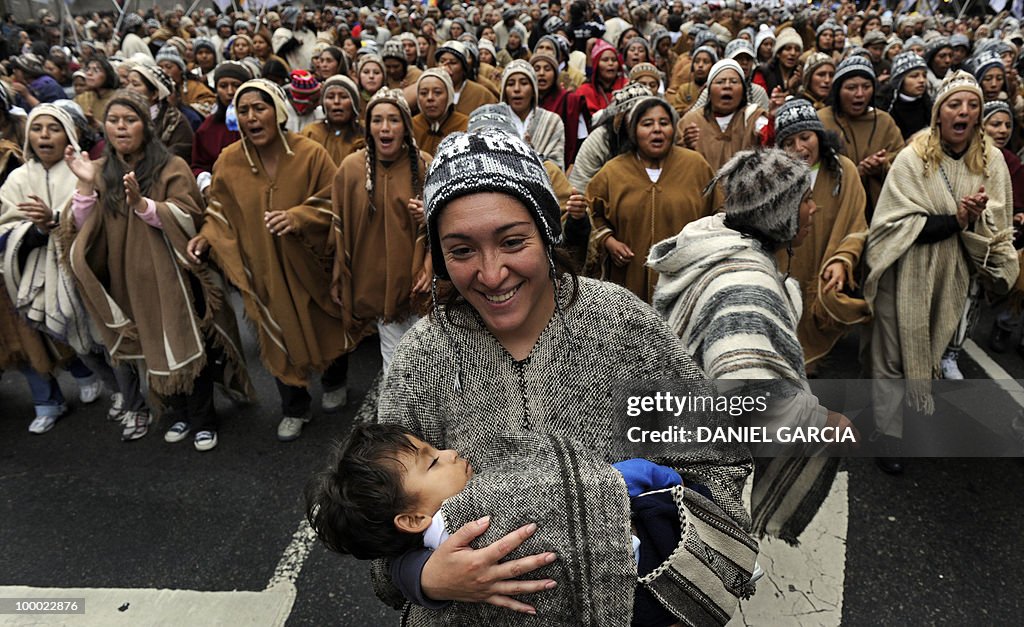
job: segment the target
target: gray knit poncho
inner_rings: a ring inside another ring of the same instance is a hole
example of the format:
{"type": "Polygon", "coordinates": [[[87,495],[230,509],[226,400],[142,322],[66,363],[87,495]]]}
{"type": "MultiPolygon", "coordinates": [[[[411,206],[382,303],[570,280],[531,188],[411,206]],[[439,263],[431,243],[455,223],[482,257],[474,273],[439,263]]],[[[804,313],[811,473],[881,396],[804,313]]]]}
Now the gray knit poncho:
{"type": "MultiPolygon", "coordinates": [[[[561,436],[612,462],[621,452],[625,435],[616,412],[615,384],[628,380],[650,381],[685,380],[707,386],[704,376],[663,321],[652,309],[620,286],[580,278],[578,297],[571,303],[571,284],[564,280],[558,295],[561,313],[556,312],[527,359],[516,362],[466,306],[422,320],[400,342],[383,387],[378,410],[381,422],[397,422],[419,433],[435,447],[454,448],[471,460],[486,451],[499,433],[527,430],[561,436]]],[[[749,453],[741,445],[711,449],[672,448],[672,455],[654,461],[677,468],[685,483],[698,483],[710,489],[714,503],[689,490],[682,506],[685,518],[679,549],[643,583],[657,598],[689,625],[724,625],[746,592],[757,545],[748,533],[750,522],[741,498],[742,486],[751,469],[749,453]]],[[[374,567],[375,584],[380,598],[397,609],[406,602],[387,579],[387,565],[379,560],[374,567]]],[[[489,624],[548,624],[540,616],[534,617],[496,609],[489,624]]],[[[622,529],[589,529],[590,542],[607,542],[622,529]]],[[[601,580],[604,564],[591,562],[593,586],[611,586],[613,580],[601,580]]],[[[413,607],[412,613],[426,623],[440,620],[440,613],[413,607]]],[[[544,509],[539,501],[519,503],[524,511],[544,509]]],[[[727,424],[727,417],[708,416],[706,425],[727,424]]],[[[544,592],[523,598],[533,604],[544,592]]],[[[448,625],[462,621],[446,616],[448,625]]],[[[559,590],[569,583],[560,581],[559,590]]]]}

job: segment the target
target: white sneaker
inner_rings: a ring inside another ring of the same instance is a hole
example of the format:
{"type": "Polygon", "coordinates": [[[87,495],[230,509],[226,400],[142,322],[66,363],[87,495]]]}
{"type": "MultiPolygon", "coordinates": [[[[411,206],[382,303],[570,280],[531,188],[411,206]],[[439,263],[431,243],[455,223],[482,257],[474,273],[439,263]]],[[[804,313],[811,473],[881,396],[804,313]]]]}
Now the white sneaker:
{"type": "Polygon", "coordinates": [[[342,387],[330,392],[324,392],[322,399],[322,407],[323,411],[328,412],[334,411],[342,407],[347,404],[347,386],[342,386],[342,387]]]}
{"type": "Polygon", "coordinates": [[[84,385],[80,385],[80,402],[83,404],[90,404],[96,401],[102,394],[104,387],[102,380],[97,377],[94,382],[84,385]]]}
{"type": "Polygon", "coordinates": [[[203,430],[196,433],[194,437],[194,446],[197,451],[207,451],[211,450],[217,446],[218,442],[217,431],[203,430]]]}
{"type": "Polygon", "coordinates": [[[958,366],[957,359],[958,354],[948,350],[943,356],[940,363],[941,372],[944,379],[949,380],[963,380],[964,377],[958,366]]]}
{"type": "Polygon", "coordinates": [[[124,416],[123,403],[123,395],[120,393],[115,393],[111,395],[112,404],[107,415],[107,420],[121,422],[124,416]]]}
{"type": "Polygon", "coordinates": [[[51,430],[56,422],[67,410],[66,405],[61,405],[58,409],[58,413],[53,415],[37,416],[30,424],[28,431],[35,434],[42,434],[51,430]]]}
{"type": "Polygon", "coordinates": [[[288,417],[284,417],[279,424],[277,431],[278,440],[282,442],[287,442],[295,440],[300,436],[303,426],[308,420],[307,418],[288,417]]]}
{"type": "Polygon", "coordinates": [[[178,421],[171,426],[165,434],[164,438],[167,443],[176,443],[185,439],[189,434],[191,430],[191,427],[189,423],[184,421],[178,421]]]}

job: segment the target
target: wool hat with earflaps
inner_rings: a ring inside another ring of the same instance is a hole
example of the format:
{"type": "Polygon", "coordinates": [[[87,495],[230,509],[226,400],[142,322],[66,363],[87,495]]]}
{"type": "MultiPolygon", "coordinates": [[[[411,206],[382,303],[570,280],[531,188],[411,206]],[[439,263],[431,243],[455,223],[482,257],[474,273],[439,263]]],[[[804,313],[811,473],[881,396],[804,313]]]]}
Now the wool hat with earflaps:
{"type": "Polygon", "coordinates": [[[964,92],[976,95],[980,102],[984,102],[984,96],[975,78],[970,74],[962,70],[947,73],[936,92],[935,102],[933,103],[930,127],[937,130],[938,119],[942,104],[955,93],[964,92]]]}
{"type": "Polygon", "coordinates": [[[825,128],[812,104],[803,98],[792,98],[781,105],[777,110],[775,116],[775,122],[776,144],[781,147],[784,141],[792,135],[805,131],[815,131],[820,137],[825,133],[825,128]]]}
{"type": "MultiPolygon", "coordinates": [[[[282,125],[288,121],[288,112],[286,104],[287,97],[281,87],[274,82],[261,78],[255,78],[244,83],[237,89],[232,103],[237,110],[241,95],[248,91],[256,90],[268,95],[274,104],[276,128],[288,156],[294,154],[289,145],[282,125]]],[[[243,132],[241,141],[244,154],[253,174],[258,174],[258,169],[250,154],[248,145],[249,141],[243,132]]]]}
{"type": "Polygon", "coordinates": [[[811,171],[804,162],[777,148],[743,151],[736,154],[721,168],[705,190],[707,194],[718,184],[725,198],[724,205],[727,227],[742,231],[753,231],[780,245],[785,245],[797,235],[799,227],[799,207],[804,197],[811,189],[811,171]]]}
{"type": "Polygon", "coordinates": [[[506,194],[515,198],[527,208],[536,223],[545,245],[550,248],[560,244],[562,237],[560,207],[543,164],[533,149],[517,137],[493,128],[486,128],[474,133],[454,133],[447,136],[439,146],[428,171],[424,188],[424,206],[428,237],[435,275],[443,279],[449,278],[437,228],[438,217],[442,209],[455,199],[475,194],[493,192],[506,194]]]}

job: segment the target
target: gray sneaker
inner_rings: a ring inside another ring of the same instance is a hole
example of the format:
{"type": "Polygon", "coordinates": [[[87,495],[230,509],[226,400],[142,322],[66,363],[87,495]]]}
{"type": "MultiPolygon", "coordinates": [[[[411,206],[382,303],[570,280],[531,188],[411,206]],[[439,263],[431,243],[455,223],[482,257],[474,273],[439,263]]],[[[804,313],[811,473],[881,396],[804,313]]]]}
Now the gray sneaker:
{"type": "Polygon", "coordinates": [[[303,417],[284,417],[279,424],[277,431],[278,441],[285,442],[293,441],[300,436],[303,426],[310,419],[303,417]]]}
{"type": "Polygon", "coordinates": [[[342,407],[347,404],[347,386],[343,386],[333,391],[323,393],[322,406],[323,411],[328,412],[334,411],[342,407]]]}

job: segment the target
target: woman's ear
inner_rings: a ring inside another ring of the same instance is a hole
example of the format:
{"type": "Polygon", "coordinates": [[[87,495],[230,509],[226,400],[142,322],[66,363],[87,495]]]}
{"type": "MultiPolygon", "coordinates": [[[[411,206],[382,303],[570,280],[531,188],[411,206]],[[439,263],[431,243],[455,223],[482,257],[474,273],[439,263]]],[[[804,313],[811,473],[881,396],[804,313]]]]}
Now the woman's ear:
{"type": "Polygon", "coordinates": [[[432,517],[422,513],[416,512],[407,512],[396,515],[394,519],[394,523],[397,528],[404,533],[419,534],[425,532],[431,523],[432,517]]]}

